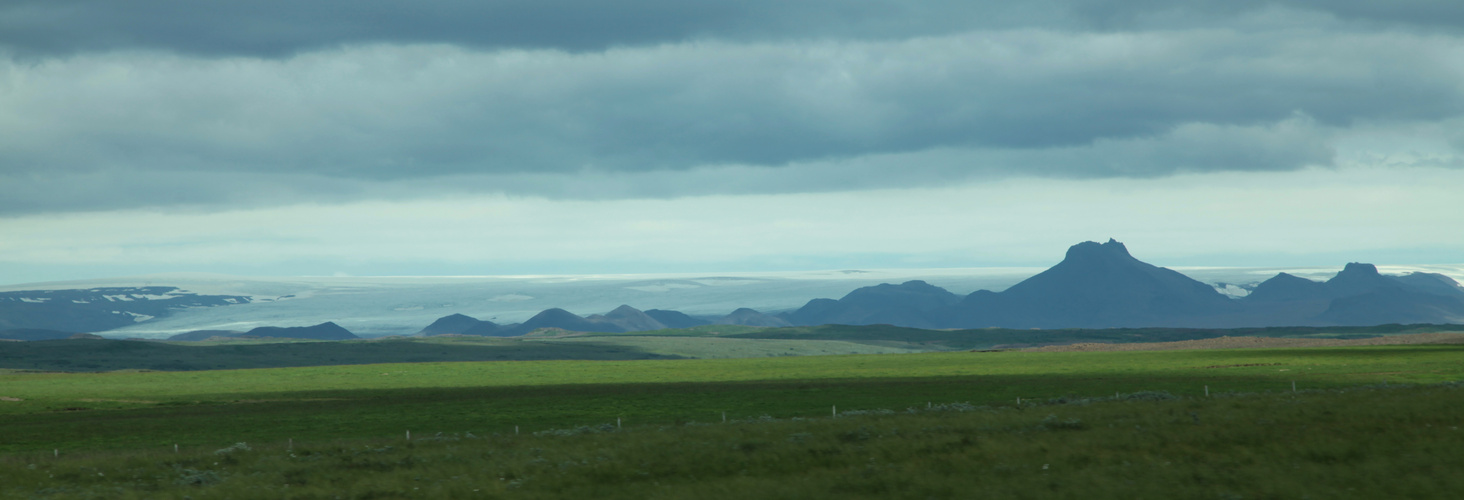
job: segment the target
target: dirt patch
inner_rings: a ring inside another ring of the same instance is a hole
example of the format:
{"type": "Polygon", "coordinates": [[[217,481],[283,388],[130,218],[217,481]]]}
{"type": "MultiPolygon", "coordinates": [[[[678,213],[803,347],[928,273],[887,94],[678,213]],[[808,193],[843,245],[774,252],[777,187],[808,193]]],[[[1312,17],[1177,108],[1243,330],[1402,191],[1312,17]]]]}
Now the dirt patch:
{"type": "Polygon", "coordinates": [[[24,400],[20,398],[10,397],[6,397],[0,396],[0,401],[19,402],[24,400]]]}
{"type": "Polygon", "coordinates": [[[1250,337],[1221,337],[1209,339],[1150,343],[1085,343],[1020,349],[1024,351],[1043,352],[1123,351],[1222,349],[1300,347],[1326,347],[1437,344],[1464,344],[1464,333],[1421,333],[1415,334],[1392,335],[1361,339],[1329,339],[1250,337]]]}

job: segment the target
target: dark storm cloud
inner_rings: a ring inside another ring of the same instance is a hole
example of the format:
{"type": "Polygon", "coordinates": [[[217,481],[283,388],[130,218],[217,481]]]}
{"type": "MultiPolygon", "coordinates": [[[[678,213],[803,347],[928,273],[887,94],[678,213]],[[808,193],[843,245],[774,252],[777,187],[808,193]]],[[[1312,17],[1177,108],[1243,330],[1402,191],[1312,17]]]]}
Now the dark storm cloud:
{"type": "Polygon", "coordinates": [[[1345,21],[1379,25],[1432,27],[1452,30],[1464,25],[1464,3],[1429,0],[1372,1],[1368,0],[1232,0],[1192,1],[1126,0],[936,1],[888,0],[732,0],[691,2],[676,0],[419,0],[249,0],[12,0],[0,5],[0,43],[24,55],[58,55],[113,49],[159,49],[189,54],[282,57],[305,51],[357,43],[446,43],[478,48],[548,48],[575,51],[594,51],[616,46],[673,43],[692,39],[771,40],[823,38],[877,39],[949,34],[974,29],[1041,28],[1071,30],[1118,30],[1187,27],[1228,22],[1229,18],[1268,9],[1281,8],[1312,12],[1345,21]]]}

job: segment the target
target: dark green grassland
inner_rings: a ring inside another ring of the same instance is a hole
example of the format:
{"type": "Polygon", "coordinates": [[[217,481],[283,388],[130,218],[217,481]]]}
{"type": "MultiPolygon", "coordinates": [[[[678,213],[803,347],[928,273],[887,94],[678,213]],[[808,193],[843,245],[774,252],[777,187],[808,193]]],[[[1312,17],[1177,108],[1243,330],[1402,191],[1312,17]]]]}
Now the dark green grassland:
{"type": "Polygon", "coordinates": [[[991,407],[956,404],[808,419],[755,418],[727,423],[581,427],[529,434],[463,432],[370,439],[251,443],[112,451],[29,452],[0,456],[0,495],[9,498],[1003,498],[1165,499],[1176,498],[1456,498],[1464,489],[1464,431],[1464,387],[1448,384],[1177,398],[1157,393],[1128,394],[1095,400],[1070,399],[991,407]]]}
{"type": "Polygon", "coordinates": [[[1449,381],[1464,380],[1464,345],[1417,345],[1332,348],[1112,352],[978,352],[715,359],[402,363],[171,372],[52,373],[0,370],[0,498],[244,498],[675,497],[1126,498],[1439,498],[1463,491],[1460,447],[1464,392],[1449,381]],[[213,453],[241,441],[252,450],[213,453]],[[619,420],[623,431],[593,432],[619,420]],[[1133,395],[1171,394],[1173,400],[1133,395]],[[420,440],[404,442],[408,429],[420,440]]]}

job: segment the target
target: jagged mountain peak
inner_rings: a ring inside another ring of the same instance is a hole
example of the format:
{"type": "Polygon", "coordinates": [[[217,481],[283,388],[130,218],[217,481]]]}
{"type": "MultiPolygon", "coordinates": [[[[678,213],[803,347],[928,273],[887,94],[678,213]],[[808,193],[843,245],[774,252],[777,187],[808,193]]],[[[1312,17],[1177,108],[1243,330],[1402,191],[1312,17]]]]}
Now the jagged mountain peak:
{"type": "Polygon", "coordinates": [[[1066,253],[1065,260],[1080,260],[1097,258],[1131,260],[1135,260],[1128,251],[1124,244],[1111,238],[1106,243],[1087,241],[1071,246],[1066,253]]]}
{"type": "Polygon", "coordinates": [[[1360,263],[1354,262],[1346,264],[1344,268],[1334,279],[1340,278],[1346,276],[1381,276],[1375,265],[1367,263],[1360,263]]]}
{"type": "Polygon", "coordinates": [[[1107,243],[1085,242],[1070,247],[1064,261],[999,293],[969,294],[955,317],[966,317],[971,325],[1027,328],[1084,327],[1107,327],[1135,325],[1201,324],[1192,317],[1212,315],[1233,308],[1232,300],[1222,295],[1209,285],[1194,280],[1172,270],[1145,263],[1131,256],[1122,243],[1111,239],[1107,243]]]}
{"type": "Polygon", "coordinates": [[[1396,288],[1400,286],[1400,282],[1381,275],[1373,264],[1357,263],[1348,263],[1343,270],[1325,283],[1331,292],[1333,297],[1342,297],[1366,293],[1383,288],[1396,288]]]}

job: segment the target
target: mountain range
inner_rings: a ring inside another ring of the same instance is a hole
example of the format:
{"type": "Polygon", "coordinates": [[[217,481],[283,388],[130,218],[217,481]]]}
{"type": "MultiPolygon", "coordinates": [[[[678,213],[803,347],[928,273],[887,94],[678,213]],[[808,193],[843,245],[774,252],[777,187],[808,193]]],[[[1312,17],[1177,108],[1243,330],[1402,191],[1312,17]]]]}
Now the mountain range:
{"type": "Polygon", "coordinates": [[[858,288],[839,299],[818,298],[793,311],[770,315],[742,307],[724,317],[704,321],[672,311],[640,311],[626,305],[604,315],[577,316],[561,309],[548,309],[523,324],[500,326],[459,315],[444,317],[418,333],[517,336],[543,327],[586,332],[626,332],[688,327],[707,323],[773,327],[835,324],[856,325],[888,324],[896,326],[931,329],[1010,328],[1022,329],[1175,327],[1180,328],[1234,328],[1280,326],[1364,326],[1385,324],[1464,323],[1464,287],[1445,275],[1426,273],[1384,277],[1372,264],[1351,263],[1328,281],[1314,281],[1283,273],[1262,282],[1241,299],[1221,294],[1213,287],[1169,269],[1145,263],[1132,256],[1123,244],[1111,239],[1107,243],[1085,242],[1070,247],[1060,263],[999,293],[981,289],[963,297],[920,280],[858,288]],[[673,315],[682,322],[660,321],[673,315]]]}
{"type": "Polygon", "coordinates": [[[303,327],[258,327],[245,332],[214,330],[201,330],[175,335],[167,339],[173,341],[199,341],[220,338],[281,338],[315,340],[350,340],[361,338],[333,322],[327,322],[316,325],[303,327]]]}
{"type": "Polygon", "coordinates": [[[921,281],[860,288],[838,300],[816,299],[784,316],[796,325],[884,323],[925,328],[1124,328],[1153,327],[1230,328],[1274,326],[1359,326],[1398,323],[1464,323],[1464,288],[1447,276],[1429,273],[1414,273],[1402,276],[1384,276],[1371,264],[1351,263],[1330,280],[1319,282],[1281,273],[1257,285],[1247,296],[1237,299],[1221,294],[1213,287],[1172,270],[1154,266],[1134,258],[1123,244],[1110,239],[1107,243],[1086,242],[1071,246],[1062,262],[1003,291],[978,290],[962,298],[921,281]]]}
{"type": "MultiPolygon", "coordinates": [[[[422,335],[520,336],[543,328],[587,332],[634,332],[717,324],[757,326],[870,325],[881,324],[928,329],[1010,328],[1017,329],[1174,327],[1179,328],[1228,328],[1282,326],[1364,326],[1385,324],[1464,323],[1464,289],[1447,275],[1419,272],[1399,276],[1383,275],[1371,264],[1351,263],[1329,279],[1320,282],[1283,272],[1241,291],[1226,284],[1227,293],[1170,269],[1154,266],[1134,258],[1123,244],[1111,239],[1105,243],[1085,242],[1070,247],[1060,263],[1000,291],[978,290],[964,296],[920,280],[860,287],[838,299],[816,298],[794,310],[769,314],[742,307],[724,316],[695,316],[667,309],[640,310],[625,304],[606,313],[580,316],[558,307],[543,310],[520,323],[499,324],[459,314],[442,317],[416,333],[422,335]]],[[[181,310],[209,310],[217,306],[252,307],[294,297],[286,294],[274,298],[237,295],[202,295],[170,287],[146,286],[0,292],[0,339],[31,340],[66,338],[77,332],[105,331],[168,315],[181,310]]],[[[278,337],[328,340],[357,337],[331,322],[308,327],[286,328],[264,327],[250,331],[200,330],[173,336],[173,340],[201,340],[213,337],[278,337]]]]}
{"type": "Polygon", "coordinates": [[[710,324],[757,326],[792,326],[789,322],[777,316],[764,314],[749,308],[740,308],[725,316],[711,320],[700,319],[677,311],[655,309],[642,311],[628,305],[622,305],[609,312],[582,317],[560,308],[552,308],[541,312],[523,323],[502,325],[460,314],[454,314],[440,318],[420,331],[416,335],[445,335],[518,336],[543,329],[555,329],[580,332],[614,333],[648,331],[677,328],[687,328],[710,324]]]}

